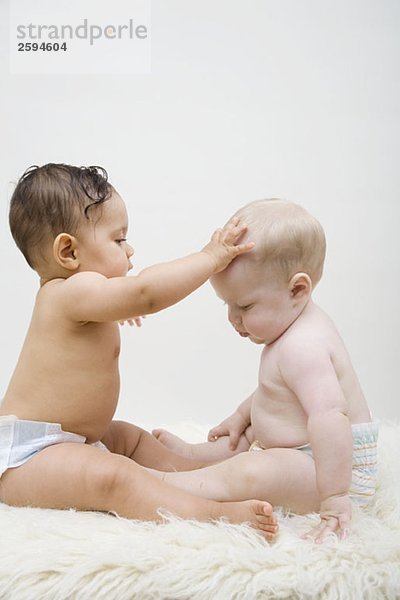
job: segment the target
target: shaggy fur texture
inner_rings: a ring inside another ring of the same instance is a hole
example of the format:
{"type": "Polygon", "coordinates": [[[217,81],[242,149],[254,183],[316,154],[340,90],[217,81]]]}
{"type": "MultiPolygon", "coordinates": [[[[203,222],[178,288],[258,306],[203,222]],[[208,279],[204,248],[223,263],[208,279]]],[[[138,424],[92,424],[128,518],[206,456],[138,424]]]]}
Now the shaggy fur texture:
{"type": "MultiPolygon", "coordinates": [[[[379,446],[379,486],[375,501],[366,511],[355,508],[352,532],[346,541],[339,541],[333,537],[319,546],[298,537],[319,520],[317,515],[289,516],[279,512],[281,532],[276,542],[270,545],[246,525],[237,526],[222,522],[212,524],[181,520],[168,516],[165,524],[131,521],[104,514],[8,507],[0,504],[0,600],[151,600],[155,599],[182,600],[284,599],[325,600],[397,600],[400,595],[400,425],[386,423],[381,426],[379,446]]],[[[189,425],[169,428],[192,442],[204,437],[205,429],[189,425]]]]}

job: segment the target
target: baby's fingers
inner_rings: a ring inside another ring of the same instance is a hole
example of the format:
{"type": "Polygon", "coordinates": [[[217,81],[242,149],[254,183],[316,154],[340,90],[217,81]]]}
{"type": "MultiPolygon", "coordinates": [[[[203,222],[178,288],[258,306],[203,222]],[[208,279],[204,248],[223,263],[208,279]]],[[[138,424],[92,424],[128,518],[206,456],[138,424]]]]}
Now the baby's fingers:
{"type": "Polygon", "coordinates": [[[232,230],[238,226],[240,222],[240,218],[238,217],[233,217],[223,228],[224,231],[232,230]]]}
{"type": "Polygon", "coordinates": [[[135,324],[137,327],[141,327],[142,325],[142,319],[144,319],[147,317],[144,315],[140,317],[135,317],[131,319],[128,319],[125,321],[119,321],[119,323],[122,327],[123,326],[125,322],[129,324],[132,328],[135,324]]]}
{"type": "Polygon", "coordinates": [[[218,438],[228,434],[228,432],[223,429],[219,426],[216,426],[209,431],[208,436],[208,441],[212,442],[217,440],[218,438]]]}
{"type": "Polygon", "coordinates": [[[240,435],[236,432],[231,432],[229,436],[229,449],[232,451],[236,450],[237,447],[239,442],[240,435]]]}
{"type": "Polygon", "coordinates": [[[223,229],[221,233],[224,237],[226,242],[230,243],[235,241],[241,237],[247,230],[247,225],[244,223],[240,223],[240,218],[236,217],[231,219],[223,229]]]}
{"type": "Polygon", "coordinates": [[[254,242],[247,242],[249,243],[239,244],[235,246],[236,254],[239,255],[246,253],[250,251],[254,248],[255,244],[254,242]]]}
{"type": "Polygon", "coordinates": [[[302,536],[303,539],[310,539],[319,544],[323,543],[326,538],[333,533],[339,533],[340,528],[338,519],[336,517],[332,517],[323,521],[316,527],[311,530],[307,533],[302,536]]]}

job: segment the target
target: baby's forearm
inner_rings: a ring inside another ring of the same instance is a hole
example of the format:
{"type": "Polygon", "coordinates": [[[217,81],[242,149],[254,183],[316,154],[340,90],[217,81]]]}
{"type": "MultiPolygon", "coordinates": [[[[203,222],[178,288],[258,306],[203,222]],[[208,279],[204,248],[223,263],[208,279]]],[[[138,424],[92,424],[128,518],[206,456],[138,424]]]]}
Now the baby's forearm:
{"type": "Polygon", "coordinates": [[[240,404],[236,410],[236,411],[247,424],[250,424],[251,418],[251,406],[253,397],[252,393],[247,399],[240,404]]]}
{"type": "Polygon", "coordinates": [[[347,494],[351,485],[352,457],[352,449],[353,445],[351,427],[348,416],[338,411],[329,411],[329,412],[309,417],[307,426],[316,466],[317,485],[321,500],[334,496],[347,494]]]}
{"type": "Polygon", "coordinates": [[[214,272],[215,268],[215,262],[209,254],[205,252],[198,252],[188,256],[174,260],[169,262],[151,266],[144,269],[136,278],[136,282],[140,285],[140,289],[142,294],[144,307],[143,314],[149,314],[157,312],[178,302],[205,283],[214,272]]]}

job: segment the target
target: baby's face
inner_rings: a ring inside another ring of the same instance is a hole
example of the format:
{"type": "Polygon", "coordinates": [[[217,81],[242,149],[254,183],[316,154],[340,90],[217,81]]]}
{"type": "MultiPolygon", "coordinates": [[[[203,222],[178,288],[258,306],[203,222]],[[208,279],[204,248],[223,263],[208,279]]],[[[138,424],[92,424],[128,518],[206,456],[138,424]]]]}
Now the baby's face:
{"type": "Polygon", "coordinates": [[[241,257],[233,262],[226,270],[212,277],[211,282],[217,294],[228,307],[228,319],[238,333],[243,337],[248,337],[254,344],[271,344],[283,334],[297,316],[288,284],[278,280],[271,270],[266,267],[257,266],[251,261],[245,257],[241,257]]]}
{"type": "Polygon", "coordinates": [[[78,249],[80,264],[80,271],[94,271],[102,274],[108,278],[112,277],[125,276],[132,267],[130,259],[134,252],[133,248],[126,241],[128,226],[128,218],[125,204],[119,195],[114,191],[109,199],[104,202],[98,210],[102,210],[100,219],[97,220],[93,209],[93,216],[91,222],[86,225],[77,236],[79,243],[78,249]]]}

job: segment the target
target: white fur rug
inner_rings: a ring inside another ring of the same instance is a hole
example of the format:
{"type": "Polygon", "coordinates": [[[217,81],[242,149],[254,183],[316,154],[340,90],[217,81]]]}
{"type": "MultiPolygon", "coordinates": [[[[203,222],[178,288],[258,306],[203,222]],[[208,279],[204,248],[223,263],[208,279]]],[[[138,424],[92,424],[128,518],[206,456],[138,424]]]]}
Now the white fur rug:
{"type": "MultiPolygon", "coordinates": [[[[379,449],[380,464],[379,487],[374,503],[365,513],[355,509],[353,529],[346,542],[333,538],[319,546],[298,537],[319,519],[316,515],[288,517],[280,513],[280,536],[271,546],[246,525],[215,524],[182,521],[172,517],[163,525],[125,520],[103,514],[33,509],[18,509],[0,505],[0,600],[151,600],[155,599],[182,600],[284,599],[359,600],[400,599],[400,425],[386,423],[381,426],[379,449]]],[[[203,440],[206,429],[194,425],[182,424],[169,429],[191,441],[203,440]]]]}

